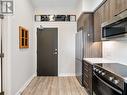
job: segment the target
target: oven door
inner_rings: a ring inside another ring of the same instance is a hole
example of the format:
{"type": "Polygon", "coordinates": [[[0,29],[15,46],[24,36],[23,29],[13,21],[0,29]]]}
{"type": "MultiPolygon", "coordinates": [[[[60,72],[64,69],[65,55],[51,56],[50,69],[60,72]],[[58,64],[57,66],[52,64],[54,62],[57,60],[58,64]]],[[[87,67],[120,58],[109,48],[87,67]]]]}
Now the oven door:
{"type": "Polygon", "coordinates": [[[124,95],[122,94],[123,92],[121,90],[117,89],[116,88],[112,86],[107,83],[94,73],[93,76],[93,95],[124,95]]]}

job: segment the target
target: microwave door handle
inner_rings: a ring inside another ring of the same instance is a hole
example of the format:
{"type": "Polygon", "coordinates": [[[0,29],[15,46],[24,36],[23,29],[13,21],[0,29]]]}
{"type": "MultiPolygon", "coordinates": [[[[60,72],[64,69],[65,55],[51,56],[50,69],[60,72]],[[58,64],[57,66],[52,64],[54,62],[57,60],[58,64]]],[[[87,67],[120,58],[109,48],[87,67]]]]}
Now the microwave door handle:
{"type": "Polygon", "coordinates": [[[98,79],[103,83],[110,88],[114,90],[122,95],[122,91],[119,90],[110,85],[104,81],[100,78],[94,73],[94,76],[98,78],[96,79],[98,79]]]}

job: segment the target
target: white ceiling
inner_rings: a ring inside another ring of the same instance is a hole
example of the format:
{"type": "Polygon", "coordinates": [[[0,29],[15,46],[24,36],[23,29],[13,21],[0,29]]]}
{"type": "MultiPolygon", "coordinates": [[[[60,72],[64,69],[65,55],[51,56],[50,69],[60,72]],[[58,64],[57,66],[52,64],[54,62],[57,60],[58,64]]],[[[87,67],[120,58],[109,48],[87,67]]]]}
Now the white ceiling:
{"type": "Polygon", "coordinates": [[[77,4],[78,4],[79,0],[32,0],[33,6],[36,8],[48,8],[46,9],[50,8],[54,8],[52,9],[57,8],[61,9],[60,8],[62,9],[67,8],[65,9],[69,8],[72,9],[76,8],[77,4]]]}

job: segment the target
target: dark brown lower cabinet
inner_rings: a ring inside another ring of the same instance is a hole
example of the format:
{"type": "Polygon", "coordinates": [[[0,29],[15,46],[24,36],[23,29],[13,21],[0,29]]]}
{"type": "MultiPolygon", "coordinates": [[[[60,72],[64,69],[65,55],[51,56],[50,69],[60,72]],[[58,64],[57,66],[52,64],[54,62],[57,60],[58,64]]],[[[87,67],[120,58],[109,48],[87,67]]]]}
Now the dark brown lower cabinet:
{"type": "Polygon", "coordinates": [[[92,65],[91,64],[86,62],[85,60],[83,63],[83,70],[82,68],[83,72],[83,85],[87,91],[89,95],[92,95],[92,65]]]}

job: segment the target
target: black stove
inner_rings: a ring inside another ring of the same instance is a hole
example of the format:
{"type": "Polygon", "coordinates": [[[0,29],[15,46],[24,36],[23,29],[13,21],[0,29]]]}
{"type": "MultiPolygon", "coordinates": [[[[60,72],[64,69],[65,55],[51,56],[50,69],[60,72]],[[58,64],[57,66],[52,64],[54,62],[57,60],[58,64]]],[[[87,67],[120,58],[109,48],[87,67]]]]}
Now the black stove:
{"type": "Polygon", "coordinates": [[[127,95],[127,66],[125,65],[124,65],[117,63],[98,63],[100,64],[95,64],[93,67],[93,91],[94,89],[93,93],[96,95],[127,95]]]}

